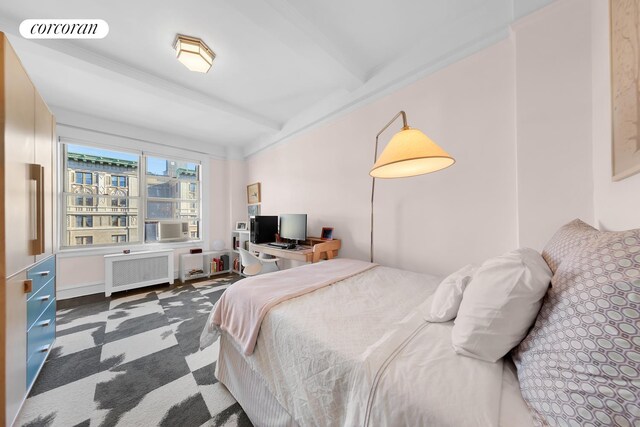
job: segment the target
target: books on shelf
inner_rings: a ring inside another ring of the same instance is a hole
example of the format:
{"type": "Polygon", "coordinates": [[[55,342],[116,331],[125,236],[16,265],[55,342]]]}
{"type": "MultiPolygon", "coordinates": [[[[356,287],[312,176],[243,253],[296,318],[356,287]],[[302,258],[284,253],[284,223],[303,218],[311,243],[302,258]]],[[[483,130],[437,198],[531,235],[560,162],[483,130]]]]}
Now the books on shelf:
{"type": "Polygon", "coordinates": [[[201,269],[191,269],[188,273],[189,276],[197,275],[202,274],[205,272],[201,269]]]}
{"type": "Polygon", "coordinates": [[[228,270],[229,268],[229,256],[225,254],[219,257],[213,258],[212,259],[210,263],[211,267],[211,273],[214,273],[228,270]]]}

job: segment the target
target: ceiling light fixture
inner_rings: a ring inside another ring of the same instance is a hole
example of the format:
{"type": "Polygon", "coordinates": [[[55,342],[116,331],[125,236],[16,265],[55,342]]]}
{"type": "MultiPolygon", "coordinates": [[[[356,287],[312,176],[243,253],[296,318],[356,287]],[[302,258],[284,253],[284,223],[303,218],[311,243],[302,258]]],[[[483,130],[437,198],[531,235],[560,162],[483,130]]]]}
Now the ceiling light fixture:
{"type": "Polygon", "coordinates": [[[211,67],[216,55],[201,39],[193,37],[178,34],[174,42],[174,48],[176,52],[177,59],[190,70],[196,72],[207,73],[211,67]]]}

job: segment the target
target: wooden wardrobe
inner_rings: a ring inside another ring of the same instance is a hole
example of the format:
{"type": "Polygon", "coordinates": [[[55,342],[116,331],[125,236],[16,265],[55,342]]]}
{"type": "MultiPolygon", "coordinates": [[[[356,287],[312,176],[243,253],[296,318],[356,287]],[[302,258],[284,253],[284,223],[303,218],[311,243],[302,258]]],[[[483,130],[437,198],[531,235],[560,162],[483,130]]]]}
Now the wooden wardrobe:
{"type": "Polygon", "coordinates": [[[55,335],[55,296],[54,215],[55,211],[54,172],[55,120],[31,81],[5,35],[0,32],[0,163],[2,170],[0,177],[0,272],[0,425],[12,425],[37,374],[48,354],[55,335]]]}

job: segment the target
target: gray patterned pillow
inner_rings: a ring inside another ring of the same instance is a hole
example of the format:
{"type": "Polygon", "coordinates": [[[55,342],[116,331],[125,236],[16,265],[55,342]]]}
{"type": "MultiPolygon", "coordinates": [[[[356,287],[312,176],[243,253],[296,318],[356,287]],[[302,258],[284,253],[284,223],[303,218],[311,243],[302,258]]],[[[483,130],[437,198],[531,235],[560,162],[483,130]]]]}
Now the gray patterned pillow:
{"type": "Polygon", "coordinates": [[[563,260],[575,250],[584,245],[594,238],[598,236],[599,231],[591,226],[578,219],[575,219],[562,227],[558,230],[544,248],[541,254],[554,274],[563,260]]]}
{"type": "Polygon", "coordinates": [[[539,424],[555,426],[640,426],[640,229],[624,232],[600,232],[599,237],[568,256],[558,268],[533,328],[513,353],[523,396],[539,424]]]}

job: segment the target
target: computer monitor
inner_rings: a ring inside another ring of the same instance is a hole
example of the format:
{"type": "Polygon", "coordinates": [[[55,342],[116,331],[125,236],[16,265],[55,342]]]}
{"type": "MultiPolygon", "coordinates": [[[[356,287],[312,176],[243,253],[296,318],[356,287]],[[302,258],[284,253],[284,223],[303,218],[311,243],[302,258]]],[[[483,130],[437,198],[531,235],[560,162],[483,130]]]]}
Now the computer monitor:
{"type": "Polygon", "coordinates": [[[256,216],[250,219],[250,242],[258,244],[263,243],[267,243],[275,241],[275,236],[278,231],[278,216],[256,216]]]}
{"type": "Polygon", "coordinates": [[[297,240],[306,240],[307,236],[307,214],[282,214],[280,217],[280,237],[284,239],[297,240]]]}

